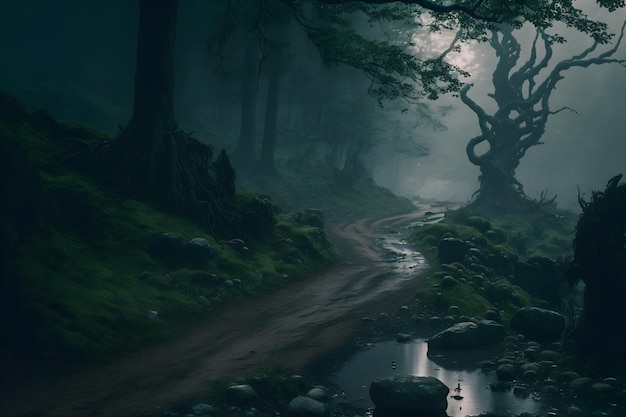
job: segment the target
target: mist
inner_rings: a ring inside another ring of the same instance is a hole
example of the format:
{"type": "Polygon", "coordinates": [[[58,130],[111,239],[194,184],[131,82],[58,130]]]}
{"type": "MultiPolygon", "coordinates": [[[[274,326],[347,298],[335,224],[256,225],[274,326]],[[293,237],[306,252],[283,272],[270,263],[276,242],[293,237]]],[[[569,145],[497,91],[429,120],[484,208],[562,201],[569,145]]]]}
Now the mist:
{"type": "MultiPolygon", "coordinates": [[[[398,100],[380,105],[366,93],[370,82],[359,71],[341,66],[324,66],[319,53],[303,33],[291,24],[289,36],[289,55],[279,113],[279,140],[285,144],[277,150],[277,157],[289,159],[303,150],[292,133],[315,138],[317,154],[321,160],[330,152],[333,137],[346,136],[351,128],[326,120],[324,114],[341,102],[356,109],[353,116],[369,122],[358,135],[367,135],[372,143],[362,158],[375,181],[395,193],[411,198],[467,202],[478,189],[479,169],[468,161],[465,150],[468,141],[480,133],[476,117],[458,98],[448,95],[432,102],[426,100],[417,107],[398,100]],[[398,138],[428,150],[425,155],[417,151],[392,151],[398,138]]],[[[2,88],[14,94],[31,107],[43,106],[55,116],[86,124],[113,133],[129,119],[131,109],[137,10],[135,2],[111,2],[99,4],[97,9],[81,7],[81,3],[67,0],[68,8],[58,19],[46,19],[46,14],[51,12],[44,2],[3,6],[5,15],[19,16],[3,28],[2,53],[10,64],[4,67],[2,88]],[[79,97],[84,101],[81,111],[67,108],[68,96],[79,97]],[[107,22],[100,25],[84,24],[96,12],[116,30],[108,30],[107,22]],[[34,32],[19,21],[39,26],[45,30],[34,32]]],[[[578,191],[584,196],[603,187],[612,176],[625,171],[626,141],[622,140],[623,110],[626,106],[626,69],[617,64],[568,69],[551,98],[551,108],[569,107],[575,111],[563,111],[550,117],[540,146],[532,147],[521,162],[516,174],[529,198],[538,198],[544,191],[549,197],[556,194],[558,207],[578,211],[578,191]]],[[[239,109],[239,70],[242,60],[242,48],[236,35],[222,49],[226,77],[216,78],[216,59],[210,60],[208,51],[223,10],[206,6],[203,2],[185,2],[181,6],[177,36],[176,91],[176,117],[183,128],[193,132],[203,140],[232,152],[235,148],[240,128],[239,109]]],[[[493,105],[487,95],[493,88],[490,77],[497,60],[488,44],[469,43],[448,56],[472,74],[466,82],[474,83],[469,95],[486,109],[493,105]]],[[[590,39],[574,31],[556,27],[548,32],[564,35],[568,43],[556,46],[551,64],[580,52],[592,44],[590,39]]],[[[267,71],[259,72],[257,116],[258,140],[262,133],[267,71]]],[[[597,17],[610,22],[611,32],[617,33],[626,14],[623,10],[597,17]]],[[[526,28],[517,34],[522,50],[522,62],[534,36],[534,30],[526,28]]],[[[431,48],[435,54],[447,45],[444,35],[433,35],[431,48]]],[[[622,45],[615,57],[626,57],[626,45],[622,45]]]]}
{"type": "MultiPolygon", "coordinates": [[[[602,190],[610,178],[626,170],[626,142],[623,137],[624,122],[623,112],[626,107],[626,69],[618,64],[592,65],[587,68],[573,68],[565,72],[550,100],[552,110],[567,106],[574,111],[564,111],[550,116],[540,145],[530,148],[517,169],[517,176],[529,197],[539,199],[542,192],[558,196],[556,202],[560,208],[579,211],[578,194],[587,199],[593,190],[602,190]]],[[[401,164],[403,181],[394,182],[387,176],[388,166],[380,165],[374,171],[376,181],[401,195],[447,201],[468,202],[478,187],[479,170],[468,161],[465,151],[466,142],[480,132],[475,114],[456,98],[446,97],[432,104],[448,105],[453,108],[443,122],[445,130],[418,133],[431,149],[431,154],[424,158],[404,158],[401,164]]],[[[486,95],[494,90],[490,78],[497,61],[493,50],[487,44],[471,44],[469,49],[474,58],[468,62],[472,76],[469,80],[474,85],[468,94],[486,109],[493,108],[493,102],[486,95]]],[[[564,35],[568,41],[564,44],[554,46],[554,54],[549,70],[560,60],[570,58],[592,45],[593,40],[567,29],[549,31],[564,35]]],[[[626,17],[624,10],[598,17],[608,22],[617,41],[621,24],[626,17]]],[[[531,28],[525,28],[517,38],[522,47],[522,55],[518,63],[524,63],[535,33],[531,28]]],[[[626,45],[622,45],[614,57],[623,59],[626,55],[626,45]]],[[[610,45],[600,48],[606,50],[610,45]]]]}

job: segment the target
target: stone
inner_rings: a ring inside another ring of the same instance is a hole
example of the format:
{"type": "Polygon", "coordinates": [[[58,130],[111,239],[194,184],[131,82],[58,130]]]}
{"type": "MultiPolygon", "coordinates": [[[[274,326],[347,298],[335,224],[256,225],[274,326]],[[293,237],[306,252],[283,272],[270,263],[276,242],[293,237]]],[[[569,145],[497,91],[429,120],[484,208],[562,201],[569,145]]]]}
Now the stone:
{"type": "Polygon", "coordinates": [[[157,311],[153,310],[150,310],[145,312],[146,316],[151,320],[155,320],[159,318],[158,317],[159,313],[157,311]]]}
{"type": "Polygon", "coordinates": [[[306,396],[311,398],[317,401],[324,402],[325,402],[329,399],[328,394],[324,388],[320,387],[314,387],[309,390],[306,394],[306,396]]]}
{"type": "Polygon", "coordinates": [[[211,405],[204,403],[195,403],[191,408],[192,413],[195,415],[210,415],[214,414],[215,410],[214,409],[211,405]]]}
{"type": "Polygon", "coordinates": [[[615,389],[609,384],[604,382],[599,382],[591,385],[588,391],[590,395],[601,398],[608,398],[612,397],[615,393],[615,389]]]}
{"type": "Polygon", "coordinates": [[[249,385],[245,385],[233,385],[227,388],[226,393],[227,402],[234,405],[243,406],[254,404],[258,399],[257,395],[253,388],[249,385]]]}
{"type": "Polygon", "coordinates": [[[553,341],[559,339],[565,328],[565,317],[558,313],[550,310],[533,307],[519,309],[511,318],[510,327],[531,340],[540,341],[553,341]]]}
{"type": "Polygon", "coordinates": [[[330,414],[325,404],[310,397],[306,396],[298,396],[291,400],[287,407],[286,413],[288,417],[320,417],[329,416],[330,414]]]}
{"type": "Polygon", "coordinates": [[[569,389],[575,394],[580,394],[586,392],[593,383],[592,379],[588,377],[581,377],[572,380],[569,384],[569,389]]]}
{"type": "Polygon", "coordinates": [[[551,350],[544,350],[540,352],[539,351],[538,360],[541,361],[548,361],[553,363],[557,363],[560,362],[562,357],[561,354],[555,351],[551,350]]]}
{"type": "Polygon", "coordinates": [[[410,342],[413,338],[412,335],[404,333],[398,333],[396,336],[396,341],[399,343],[406,343],[410,342]]]}
{"type": "Polygon", "coordinates": [[[436,334],[428,340],[429,350],[449,350],[468,349],[495,344],[501,342],[505,336],[505,327],[494,322],[486,320],[482,320],[478,323],[470,322],[464,322],[458,323],[436,334]]]}
{"type": "Polygon", "coordinates": [[[424,377],[409,375],[398,375],[381,379],[371,382],[369,395],[377,410],[382,410],[389,413],[398,414],[410,413],[414,415],[445,416],[447,407],[447,397],[450,391],[444,383],[433,377],[424,377]]]}
{"type": "Polygon", "coordinates": [[[207,262],[213,257],[214,253],[213,249],[207,240],[203,238],[192,238],[185,246],[184,249],[184,256],[187,263],[194,266],[202,266],[207,262]]]}
{"type": "Polygon", "coordinates": [[[496,375],[500,381],[510,381],[514,380],[516,375],[516,371],[515,367],[511,364],[502,364],[496,368],[496,375]]]}

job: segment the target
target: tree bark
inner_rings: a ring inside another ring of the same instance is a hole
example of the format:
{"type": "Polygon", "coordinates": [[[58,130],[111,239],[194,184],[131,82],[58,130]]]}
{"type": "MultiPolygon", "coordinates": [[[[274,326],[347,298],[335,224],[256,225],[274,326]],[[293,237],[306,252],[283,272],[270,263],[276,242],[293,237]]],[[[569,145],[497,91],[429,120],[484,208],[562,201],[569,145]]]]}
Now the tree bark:
{"type": "Polygon", "coordinates": [[[176,27],[178,0],[139,0],[140,18],[139,24],[133,113],[128,125],[114,140],[104,155],[103,166],[107,178],[122,191],[134,198],[148,199],[162,208],[188,214],[196,211],[198,201],[211,199],[211,181],[207,166],[213,152],[209,146],[201,143],[178,130],[174,118],[173,88],[174,82],[174,44],[176,27]]]}

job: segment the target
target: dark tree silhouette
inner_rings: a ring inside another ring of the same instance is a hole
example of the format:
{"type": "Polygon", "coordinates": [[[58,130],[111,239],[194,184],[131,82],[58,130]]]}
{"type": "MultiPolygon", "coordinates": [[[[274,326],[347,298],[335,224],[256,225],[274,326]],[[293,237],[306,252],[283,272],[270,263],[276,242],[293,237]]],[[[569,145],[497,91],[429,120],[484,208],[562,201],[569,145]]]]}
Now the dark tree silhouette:
{"type": "Polygon", "coordinates": [[[574,260],[568,269],[568,278],[571,285],[581,280],[585,283],[584,294],[584,308],[581,319],[577,323],[577,340],[580,347],[589,352],[602,364],[614,367],[618,364],[624,366],[626,362],[624,355],[626,347],[626,328],[623,324],[626,308],[624,301],[626,294],[626,183],[620,183],[621,174],[611,179],[603,192],[593,191],[590,201],[585,201],[579,196],[582,213],[578,223],[574,244],[574,260]]]}
{"type": "MultiPolygon", "coordinates": [[[[499,60],[492,77],[495,90],[489,96],[498,104],[495,113],[489,114],[468,95],[471,85],[464,86],[461,90],[461,99],[477,115],[481,133],[468,142],[466,150],[470,162],[480,167],[480,186],[477,197],[469,206],[505,210],[523,209],[537,204],[525,195],[522,184],[516,179],[515,172],[529,148],[541,144],[540,140],[544,133],[549,116],[570,108],[550,109],[549,100],[559,81],[564,78],[563,72],[571,68],[614,63],[626,66],[626,60],[612,57],[619,47],[623,37],[624,27],[613,47],[601,53],[597,51],[599,42],[595,42],[581,53],[554,65],[541,82],[537,81],[549,67],[553,52],[551,38],[543,30],[538,30],[527,61],[518,67],[521,48],[514,36],[512,26],[502,25],[493,30],[489,42],[495,50],[499,60]],[[489,148],[480,155],[477,151],[477,147],[485,143],[489,148]],[[539,43],[544,49],[543,57],[539,56],[539,43]]],[[[547,203],[543,194],[539,203],[547,203]]]]}
{"type": "MultiPolygon", "coordinates": [[[[180,130],[175,122],[173,96],[174,68],[173,60],[178,0],[139,0],[140,16],[138,36],[133,114],[128,124],[113,141],[104,154],[103,168],[108,179],[126,193],[134,197],[144,198],[152,201],[162,208],[186,214],[199,215],[199,205],[214,200],[214,184],[209,174],[208,165],[212,156],[212,148],[192,138],[180,130]]],[[[203,210],[203,217],[208,211],[203,210]]]]}
{"type": "MultiPolygon", "coordinates": [[[[177,16],[178,0],[139,0],[140,21],[137,42],[137,58],[133,114],[128,124],[106,150],[101,165],[107,178],[130,196],[149,199],[164,208],[203,217],[206,221],[215,218],[216,186],[207,169],[212,156],[212,149],[181,131],[175,122],[173,96],[173,61],[177,16]]],[[[508,6],[502,9],[502,2],[478,0],[443,6],[437,2],[426,0],[405,0],[402,2],[416,4],[437,14],[434,21],[456,26],[461,23],[466,29],[465,33],[484,33],[486,22],[516,22],[529,21],[539,27],[548,26],[555,21],[560,21],[594,37],[601,44],[611,39],[605,24],[590,20],[567,0],[541,0],[529,5],[524,2],[504,2],[508,6]]],[[[447,66],[440,60],[420,62],[399,62],[400,76],[426,82],[426,92],[442,92],[438,80],[452,86],[443,88],[443,92],[453,91],[459,86],[450,75],[451,66],[447,66]]],[[[599,0],[599,5],[612,11],[623,6],[622,0],[599,0]]],[[[277,0],[285,5],[301,10],[308,10],[308,5],[292,0],[277,0]]],[[[391,0],[362,0],[361,4],[395,3],[391,0]]],[[[318,0],[317,3],[350,3],[343,0],[318,0]]],[[[316,31],[317,40],[329,38],[323,36],[324,31],[316,31]]],[[[349,44],[355,39],[347,37],[341,44],[349,44]]],[[[402,54],[394,53],[396,60],[402,54]]],[[[324,59],[332,61],[332,55],[324,59]]],[[[383,94],[392,94],[386,89],[383,94]]]]}

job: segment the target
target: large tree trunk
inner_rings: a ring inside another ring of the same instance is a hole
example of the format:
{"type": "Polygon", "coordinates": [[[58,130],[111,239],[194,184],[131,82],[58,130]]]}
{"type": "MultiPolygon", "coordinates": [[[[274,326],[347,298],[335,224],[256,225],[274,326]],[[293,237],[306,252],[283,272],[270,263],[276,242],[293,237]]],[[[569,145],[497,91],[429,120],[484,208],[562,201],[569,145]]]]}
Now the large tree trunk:
{"type": "Polygon", "coordinates": [[[174,75],[173,60],[178,0],[139,0],[140,20],[139,24],[133,113],[129,124],[113,142],[104,156],[104,169],[108,178],[124,192],[131,196],[150,200],[163,208],[189,214],[197,209],[198,200],[208,201],[211,197],[211,181],[207,166],[211,156],[211,148],[201,143],[178,130],[174,120],[173,91],[174,75]]]}
{"type": "Polygon", "coordinates": [[[241,97],[241,122],[239,139],[235,150],[232,155],[232,161],[234,166],[240,171],[249,171],[255,166],[256,160],[255,154],[256,140],[256,106],[258,91],[258,41],[254,35],[249,34],[246,43],[244,60],[242,70],[241,97]]]}

